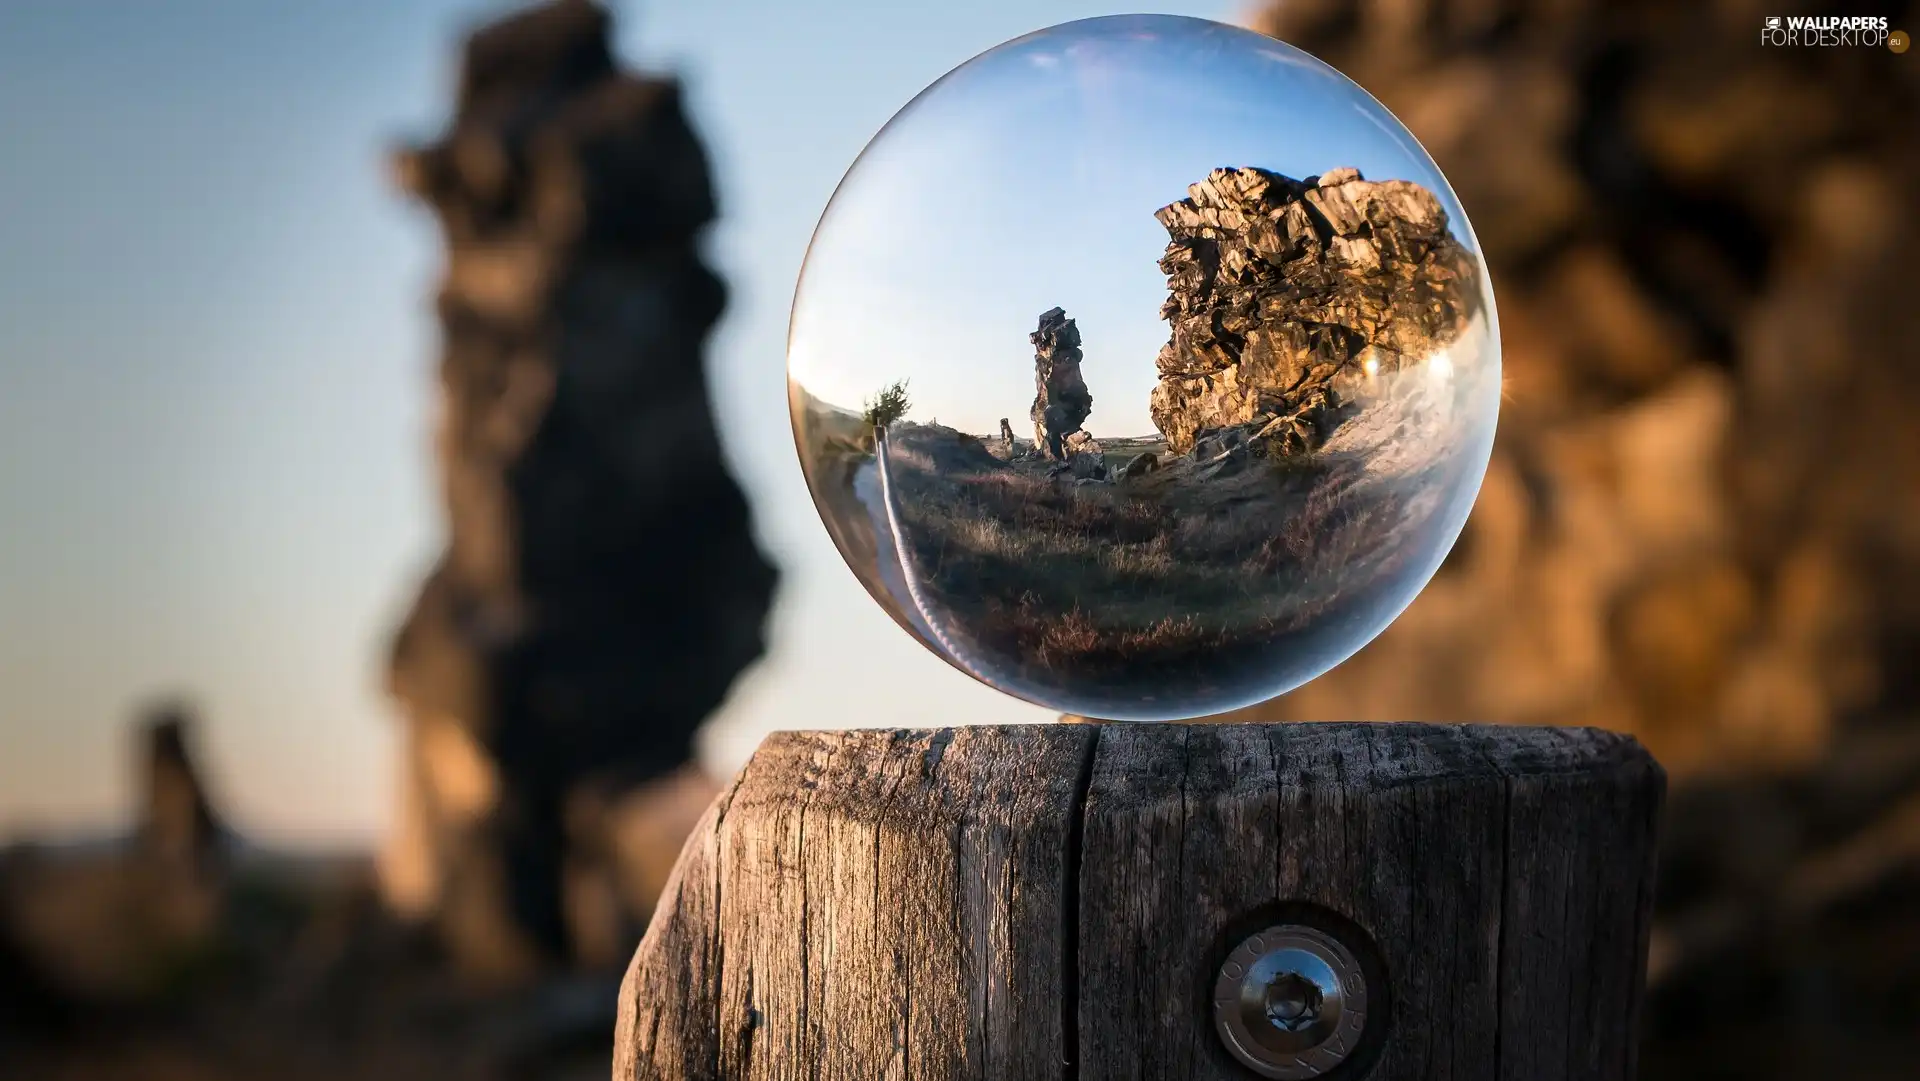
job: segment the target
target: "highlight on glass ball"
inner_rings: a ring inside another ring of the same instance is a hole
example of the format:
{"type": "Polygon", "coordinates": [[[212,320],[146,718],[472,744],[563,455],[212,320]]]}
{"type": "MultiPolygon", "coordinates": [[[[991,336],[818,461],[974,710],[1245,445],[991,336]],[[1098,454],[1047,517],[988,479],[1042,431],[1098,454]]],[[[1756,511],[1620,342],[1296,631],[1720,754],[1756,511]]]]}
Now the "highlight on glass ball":
{"type": "Polygon", "coordinates": [[[1384,629],[1428,582],[1463,527],[1490,455],[1500,394],[1499,339],[1491,289],[1464,213],[1437,167],[1401,124],[1357,85],[1310,55],[1251,31],[1179,16],[1117,16],[1064,24],[1008,42],[967,62],[925,90],[879,131],[847,173],[818,224],[796,291],[789,336],[789,396],[799,455],[820,514],[849,567],[895,620],[941,657],[991,686],[1059,711],[1102,720],[1178,720],[1239,708],[1285,693],[1342,661],[1384,629]]]}

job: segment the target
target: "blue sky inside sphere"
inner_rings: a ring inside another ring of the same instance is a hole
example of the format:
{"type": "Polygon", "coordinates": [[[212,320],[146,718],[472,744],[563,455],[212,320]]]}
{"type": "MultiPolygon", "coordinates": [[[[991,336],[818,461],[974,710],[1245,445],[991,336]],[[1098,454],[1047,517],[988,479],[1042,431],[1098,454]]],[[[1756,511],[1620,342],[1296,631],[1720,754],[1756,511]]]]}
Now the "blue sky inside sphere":
{"type": "Polygon", "coordinates": [[[1094,407],[1085,427],[1097,437],[1149,435],[1148,398],[1158,375],[1152,361],[1169,334],[1158,313],[1167,285],[1156,264],[1168,237],[1153,213],[1217,167],[1256,166],[1300,179],[1342,166],[1357,166],[1368,179],[1409,179],[1437,193],[1463,241],[1460,207],[1424,152],[1366,92],[1309,55],[1235,27],[1175,17],[1122,16],[1069,24],[1024,37],[977,58],[925,92],[875,139],[842,184],[813,241],[796,300],[789,350],[790,374],[815,397],[848,409],[896,379],[909,379],[915,421],[933,420],[977,434],[997,433],[1002,416],[1022,431],[1033,390],[1029,334],[1041,312],[1061,306],[1080,328],[1094,407]]]}

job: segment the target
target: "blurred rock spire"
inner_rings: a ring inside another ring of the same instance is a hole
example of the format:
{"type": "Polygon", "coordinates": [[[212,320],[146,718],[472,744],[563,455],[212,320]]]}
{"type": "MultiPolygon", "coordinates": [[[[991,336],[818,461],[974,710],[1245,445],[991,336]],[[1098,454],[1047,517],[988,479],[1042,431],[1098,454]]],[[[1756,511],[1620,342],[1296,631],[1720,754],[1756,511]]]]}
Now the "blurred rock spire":
{"type": "Polygon", "coordinates": [[[136,833],[143,850],[159,860],[185,868],[197,868],[216,855],[225,831],[190,752],[189,737],[193,722],[189,709],[183,704],[165,703],[150,709],[142,719],[138,779],[142,792],[142,810],[136,833]]]}
{"type": "Polygon", "coordinates": [[[555,0],[478,29],[465,44],[455,117],[441,139],[395,155],[398,182],[437,213],[448,252],[437,306],[443,335],[437,444],[449,543],[395,640],[389,676],[410,722],[405,820],[387,856],[389,892],[401,905],[433,918],[458,957],[476,969],[512,971],[574,953],[564,886],[580,853],[600,847],[577,837],[580,793],[616,793],[684,766],[694,732],[763,649],[762,627],[777,576],[751,535],[748,506],[723,460],[703,367],[704,340],[724,307],[724,287],[703,262],[697,242],[716,212],[704,153],[685,117],[675,81],[620,71],[610,51],[608,13],[585,0],[555,0]]]}

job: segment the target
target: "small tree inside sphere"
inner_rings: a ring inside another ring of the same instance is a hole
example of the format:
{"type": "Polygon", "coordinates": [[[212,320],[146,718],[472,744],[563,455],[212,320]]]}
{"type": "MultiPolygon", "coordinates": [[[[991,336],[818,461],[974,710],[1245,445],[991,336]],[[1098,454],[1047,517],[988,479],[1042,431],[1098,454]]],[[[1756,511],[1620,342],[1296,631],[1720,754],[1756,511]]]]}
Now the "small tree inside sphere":
{"type": "Polygon", "coordinates": [[[863,403],[864,409],[863,418],[868,425],[876,430],[882,430],[903,418],[910,408],[910,402],[907,391],[907,381],[902,380],[891,384],[863,403]]]}

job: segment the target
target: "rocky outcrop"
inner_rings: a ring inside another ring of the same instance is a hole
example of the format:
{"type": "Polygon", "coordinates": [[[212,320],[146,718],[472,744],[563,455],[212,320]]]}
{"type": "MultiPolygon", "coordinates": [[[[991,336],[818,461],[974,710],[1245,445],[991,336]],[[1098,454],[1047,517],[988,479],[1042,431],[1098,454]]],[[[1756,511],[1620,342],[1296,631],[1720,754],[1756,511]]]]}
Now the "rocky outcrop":
{"type": "Polygon", "coordinates": [[[1055,307],[1042,314],[1030,340],[1035,349],[1035,372],[1036,394],[1029,414],[1034,425],[1036,452],[1050,459],[1064,461],[1068,456],[1067,438],[1080,430],[1091,411],[1092,399],[1081,372],[1082,353],[1080,336],[1074,320],[1066,317],[1063,309],[1055,307]]]}
{"type": "Polygon", "coordinates": [[[1257,444],[1287,453],[1314,448],[1342,418],[1347,386],[1366,369],[1386,373],[1451,343],[1475,312],[1474,259],[1449,232],[1447,216],[1431,192],[1406,180],[1368,181],[1347,167],[1299,181],[1257,168],[1217,169],[1189,188],[1189,197],[1156,212],[1171,239],[1160,264],[1171,292],[1160,313],[1171,325],[1171,337],[1157,359],[1161,379],[1151,395],[1150,414],[1174,453],[1185,453],[1208,430],[1245,426],[1257,444]]]}
{"type": "Polygon", "coordinates": [[[1129,480],[1141,478],[1159,469],[1161,464],[1157,455],[1149,452],[1136,455],[1119,473],[1120,478],[1129,480]]]}
{"type": "Polygon", "coordinates": [[[1064,441],[1071,471],[1076,478],[1087,479],[1107,479],[1108,472],[1102,446],[1087,431],[1081,430],[1070,434],[1064,441]]]}
{"type": "Polygon", "coordinates": [[[411,900],[440,926],[457,957],[476,968],[513,970],[575,953],[561,886],[583,860],[567,825],[581,791],[621,792],[684,766],[697,728],[763,648],[762,628],[776,573],[752,539],[747,504],[725,464],[708,398],[702,348],[726,296],[697,247],[715,209],[704,152],[684,116],[676,83],[619,71],[610,52],[609,17],[597,3],[556,0],[479,30],[466,45],[456,116],[443,139],[397,156],[401,184],[437,212],[449,251],[439,305],[443,336],[438,443],[450,543],[397,637],[390,680],[412,723],[411,821],[411,900]]]}

